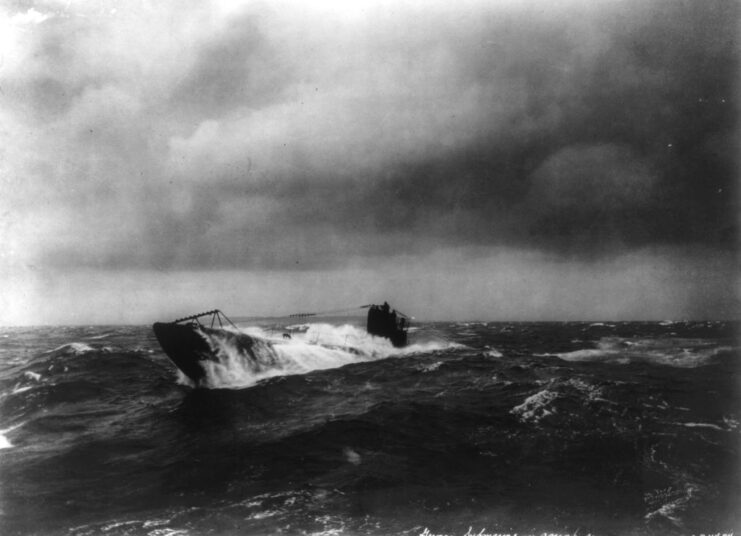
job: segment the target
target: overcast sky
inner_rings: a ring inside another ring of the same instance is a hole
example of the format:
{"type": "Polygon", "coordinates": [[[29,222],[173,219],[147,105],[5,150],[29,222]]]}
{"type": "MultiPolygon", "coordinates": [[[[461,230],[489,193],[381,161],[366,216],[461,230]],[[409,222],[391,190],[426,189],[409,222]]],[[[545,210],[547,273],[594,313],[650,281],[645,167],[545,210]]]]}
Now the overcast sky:
{"type": "Polygon", "coordinates": [[[236,315],[279,314],[386,300],[420,318],[509,320],[719,318],[738,317],[737,196],[739,3],[732,1],[376,1],[356,2],[10,1],[0,12],[0,273],[6,285],[0,295],[0,324],[147,322],[216,307],[236,315]]]}

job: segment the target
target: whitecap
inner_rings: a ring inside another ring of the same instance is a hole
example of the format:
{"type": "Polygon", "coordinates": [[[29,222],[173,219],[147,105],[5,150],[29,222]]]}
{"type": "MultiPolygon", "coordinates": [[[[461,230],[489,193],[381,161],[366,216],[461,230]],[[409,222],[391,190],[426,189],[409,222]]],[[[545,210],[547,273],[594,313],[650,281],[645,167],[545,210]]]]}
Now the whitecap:
{"type": "Polygon", "coordinates": [[[23,373],[24,378],[38,382],[41,380],[41,374],[30,371],[27,371],[23,373]]]}
{"type": "Polygon", "coordinates": [[[287,326],[286,327],[285,329],[289,331],[299,331],[304,332],[308,330],[311,324],[305,323],[301,324],[295,324],[287,326]]]}
{"type": "Polygon", "coordinates": [[[94,348],[84,343],[77,342],[67,343],[45,353],[57,353],[65,355],[81,355],[90,351],[94,351],[94,348]]]}
{"type": "MultiPolygon", "coordinates": [[[[402,348],[395,348],[388,339],[369,335],[366,331],[350,325],[335,326],[328,324],[310,324],[304,333],[297,333],[289,339],[259,327],[250,327],[243,330],[225,329],[223,333],[202,333],[216,356],[216,360],[205,360],[201,362],[206,374],[203,386],[214,388],[232,388],[247,387],[267,378],[306,373],[311,371],[335,368],[349,364],[421,353],[428,353],[462,346],[454,343],[433,341],[416,343],[402,348]],[[239,344],[239,336],[245,334],[252,338],[252,343],[248,349],[239,344]]],[[[180,383],[189,383],[181,378],[180,383]]]]}
{"type": "Polygon", "coordinates": [[[627,364],[635,362],[643,362],[682,368],[693,368],[705,365],[719,355],[736,350],[729,346],[715,346],[714,342],[703,339],[657,338],[642,338],[628,339],[617,337],[606,337],[599,340],[595,348],[589,348],[566,352],[549,354],[566,361],[596,361],[610,362],[618,364],[627,364]]]}
{"type": "Polygon", "coordinates": [[[548,409],[548,405],[558,397],[557,393],[548,389],[546,389],[526,398],[523,403],[513,408],[510,413],[518,415],[521,421],[526,421],[539,422],[542,418],[554,413],[548,409]]]}
{"type": "Polygon", "coordinates": [[[437,371],[442,364],[442,361],[438,361],[433,363],[422,366],[419,370],[426,373],[429,372],[437,371]]]}
{"type": "Polygon", "coordinates": [[[724,432],[728,430],[715,424],[707,423],[703,423],[686,422],[682,423],[674,423],[681,426],[696,428],[708,428],[724,432]]]}
{"type": "Polygon", "coordinates": [[[725,425],[726,425],[729,430],[735,430],[739,429],[739,421],[736,419],[730,416],[724,416],[723,419],[725,425]]]}
{"type": "Polygon", "coordinates": [[[583,349],[570,352],[547,354],[537,354],[535,355],[542,356],[554,355],[561,359],[568,361],[593,361],[605,358],[609,358],[612,352],[606,352],[605,350],[597,349],[583,349]]]}
{"type": "Polygon", "coordinates": [[[557,413],[554,403],[559,399],[565,396],[577,396],[591,403],[597,402],[608,404],[613,403],[603,397],[602,389],[579,378],[572,378],[567,381],[550,381],[548,387],[526,398],[523,403],[513,408],[509,413],[517,415],[522,422],[530,422],[537,423],[544,418],[557,413]]]}
{"type": "Polygon", "coordinates": [[[115,334],[111,332],[107,332],[109,333],[104,333],[99,335],[86,337],[90,340],[99,340],[110,337],[111,336],[115,334]]]}
{"type": "Polygon", "coordinates": [[[652,521],[658,518],[666,519],[676,527],[681,529],[685,528],[682,520],[684,511],[686,510],[693,497],[699,489],[691,484],[686,484],[683,489],[677,491],[679,497],[672,498],[655,510],[649,512],[643,517],[647,521],[652,521]]]}
{"type": "Polygon", "coordinates": [[[346,460],[350,463],[354,465],[359,465],[361,462],[361,456],[356,451],[349,447],[345,447],[343,450],[343,454],[346,460]]]}
{"type": "Polygon", "coordinates": [[[128,526],[133,525],[140,525],[142,521],[136,520],[130,520],[126,521],[116,522],[101,527],[102,532],[108,532],[114,529],[128,526]]]}
{"type": "Polygon", "coordinates": [[[20,423],[0,431],[0,449],[12,448],[14,445],[11,443],[6,434],[10,433],[19,428],[25,424],[25,422],[20,423]]]}

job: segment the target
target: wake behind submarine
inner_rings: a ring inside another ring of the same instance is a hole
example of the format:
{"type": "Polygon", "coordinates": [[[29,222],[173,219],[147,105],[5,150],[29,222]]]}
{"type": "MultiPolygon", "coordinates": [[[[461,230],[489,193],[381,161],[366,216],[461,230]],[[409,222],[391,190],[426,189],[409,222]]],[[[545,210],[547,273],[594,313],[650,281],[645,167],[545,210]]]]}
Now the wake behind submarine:
{"type": "MultiPolygon", "coordinates": [[[[219,357],[210,342],[216,337],[229,340],[237,347],[248,354],[254,355],[253,348],[257,345],[272,344],[267,341],[257,339],[238,330],[237,326],[221,311],[217,309],[189,316],[169,322],[157,322],[153,324],[153,331],[162,349],[172,362],[191,380],[198,386],[204,379],[207,373],[202,365],[204,361],[218,361],[219,357]]],[[[405,347],[408,342],[409,317],[390,308],[387,302],[382,305],[363,305],[361,309],[368,309],[366,324],[366,331],[371,335],[387,338],[395,347],[405,347]]],[[[293,318],[315,316],[327,313],[304,313],[288,316],[293,318]]]]}

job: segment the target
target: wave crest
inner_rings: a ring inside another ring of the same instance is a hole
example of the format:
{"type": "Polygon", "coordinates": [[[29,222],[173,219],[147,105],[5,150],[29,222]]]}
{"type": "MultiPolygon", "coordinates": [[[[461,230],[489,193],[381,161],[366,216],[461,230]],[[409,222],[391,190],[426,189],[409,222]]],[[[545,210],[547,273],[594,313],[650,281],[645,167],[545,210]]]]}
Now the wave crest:
{"type": "Polygon", "coordinates": [[[60,346],[46,353],[57,355],[81,355],[95,350],[96,349],[84,343],[78,342],[72,342],[60,346]]]}
{"type": "Polygon", "coordinates": [[[243,330],[221,330],[216,334],[203,334],[217,359],[201,361],[207,376],[202,385],[209,388],[238,388],[247,387],[270,377],[299,374],[340,367],[348,364],[436,351],[458,346],[454,343],[433,341],[416,343],[403,348],[395,348],[387,339],[370,335],[364,330],[348,324],[339,326],[327,324],[306,324],[288,327],[289,338],[284,338],[283,334],[258,327],[250,327],[243,330]]]}
{"type": "Polygon", "coordinates": [[[574,362],[584,361],[595,362],[606,362],[620,364],[627,364],[637,362],[649,363],[682,368],[693,368],[710,364],[718,356],[724,353],[735,351],[733,347],[725,346],[717,346],[714,341],[709,341],[702,339],[656,338],[630,339],[618,337],[605,337],[598,342],[595,348],[583,349],[567,352],[549,354],[564,360],[574,362]]]}

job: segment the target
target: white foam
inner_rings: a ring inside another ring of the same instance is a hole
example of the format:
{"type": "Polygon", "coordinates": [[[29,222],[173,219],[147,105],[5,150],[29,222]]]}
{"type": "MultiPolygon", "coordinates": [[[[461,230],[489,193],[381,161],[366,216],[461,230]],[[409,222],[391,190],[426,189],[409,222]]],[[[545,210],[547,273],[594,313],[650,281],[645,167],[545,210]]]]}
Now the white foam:
{"type": "Polygon", "coordinates": [[[176,371],[177,376],[176,381],[177,384],[191,387],[195,387],[195,383],[178,368],[176,371]]]}
{"type": "Polygon", "coordinates": [[[13,426],[3,430],[0,430],[0,449],[12,448],[13,444],[9,440],[6,435],[7,434],[21,427],[24,423],[20,423],[13,426]]]}
{"type": "Polygon", "coordinates": [[[442,361],[439,361],[426,365],[420,367],[419,370],[424,373],[431,372],[438,370],[441,365],[442,365],[442,361]]]}
{"type": "Polygon", "coordinates": [[[23,373],[24,378],[32,380],[38,382],[41,380],[41,374],[29,371],[27,371],[23,373]]]}
{"type": "Polygon", "coordinates": [[[448,350],[468,348],[464,345],[448,341],[431,341],[429,342],[412,344],[402,348],[394,348],[394,354],[402,356],[414,354],[438,352],[448,350]]]}
{"type": "Polygon", "coordinates": [[[290,325],[285,328],[288,331],[304,331],[304,332],[309,329],[310,325],[311,324],[305,323],[303,324],[296,324],[290,325]]]}
{"type": "Polygon", "coordinates": [[[256,327],[249,327],[242,330],[226,330],[231,334],[207,336],[208,341],[217,357],[218,361],[202,361],[206,374],[204,387],[221,388],[233,388],[249,386],[269,377],[302,374],[316,370],[322,370],[340,367],[348,364],[426,352],[431,352],[459,346],[448,342],[424,342],[397,349],[387,339],[369,335],[366,331],[350,325],[335,326],[328,324],[309,324],[304,332],[293,333],[291,339],[284,339],[282,335],[256,327]],[[239,347],[238,338],[239,334],[248,334],[254,342],[249,349],[239,347]]]}
{"type": "Polygon", "coordinates": [[[682,423],[674,423],[680,425],[687,427],[707,428],[714,429],[720,431],[727,431],[726,429],[714,424],[708,423],[703,423],[686,422],[682,423]]]}
{"type": "Polygon", "coordinates": [[[557,409],[552,405],[556,400],[565,396],[569,393],[576,394],[589,402],[611,403],[603,397],[602,389],[578,378],[572,378],[565,382],[551,381],[546,389],[540,391],[526,398],[523,403],[513,408],[509,413],[517,415],[522,422],[530,422],[537,423],[545,417],[557,413],[557,409]]]}
{"type": "Polygon", "coordinates": [[[564,360],[576,362],[581,361],[590,361],[605,360],[611,358],[613,352],[605,352],[604,350],[594,349],[583,349],[570,352],[550,354],[537,354],[543,356],[550,355],[554,355],[564,360]]]}
{"type": "Polygon", "coordinates": [[[557,393],[548,389],[546,389],[526,398],[523,403],[513,408],[510,412],[519,416],[522,421],[538,422],[542,418],[552,414],[552,411],[548,409],[548,405],[558,397],[557,393]]]}
{"type": "Polygon", "coordinates": [[[94,348],[84,343],[76,342],[65,344],[45,353],[60,353],[64,355],[81,355],[90,351],[94,351],[94,348]]]}
{"type": "Polygon", "coordinates": [[[720,347],[714,346],[713,342],[701,339],[658,338],[626,339],[618,337],[607,337],[601,339],[597,344],[597,348],[582,349],[569,352],[546,354],[556,356],[561,359],[574,362],[588,361],[597,362],[611,362],[619,364],[626,364],[636,362],[645,362],[681,368],[693,368],[707,364],[710,360],[721,353],[735,350],[727,346],[720,347]]]}
{"type": "Polygon", "coordinates": [[[114,529],[133,525],[137,525],[142,522],[138,520],[127,520],[129,521],[115,522],[101,527],[102,532],[108,532],[114,529]]]}
{"type": "Polygon", "coordinates": [[[644,518],[648,521],[650,521],[654,519],[663,517],[669,521],[676,527],[683,528],[683,525],[681,519],[681,513],[687,500],[684,496],[681,499],[664,504],[659,508],[654,511],[647,513],[644,518]]]}
{"type": "Polygon", "coordinates": [[[736,419],[730,416],[724,416],[723,418],[724,424],[727,426],[728,430],[738,430],[740,425],[739,421],[736,419]]]}
{"type": "Polygon", "coordinates": [[[361,456],[356,451],[349,447],[345,447],[343,450],[343,454],[346,460],[350,463],[354,465],[359,465],[362,460],[361,456]]]}
{"type": "Polygon", "coordinates": [[[98,340],[106,338],[111,336],[115,334],[113,333],[104,333],[104,334],[93,336],[86,337],[90,340],[98,340]]]}
{"type": "Polygon", "coordinates": [[[679,496],[672,498],[655,510],[647,513],[644,517],[648,522],[656,518],[663,518],[669,521],[677,528],[684,529],[684,525],[682,521],[684,511],[698,490],[697,487],[691,484],[685,484],[683,489],[676,492],[679,496]]]}

